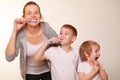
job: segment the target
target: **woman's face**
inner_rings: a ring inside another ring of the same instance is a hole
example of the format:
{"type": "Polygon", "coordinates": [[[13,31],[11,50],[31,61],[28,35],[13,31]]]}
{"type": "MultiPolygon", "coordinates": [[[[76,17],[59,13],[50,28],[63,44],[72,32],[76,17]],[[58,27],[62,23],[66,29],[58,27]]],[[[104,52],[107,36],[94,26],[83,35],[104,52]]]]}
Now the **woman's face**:
{"type": "Polygon", "coordinates": [[[34,26],[38,25],[41,18],[41,16],[38,6],[37,6],[33,4],[29,5],[28,4],[25,8],[25,12],[24,17],[26,20],[38,20],[38,22],[31,22],[27,23],[27,25],[34,26]]]}

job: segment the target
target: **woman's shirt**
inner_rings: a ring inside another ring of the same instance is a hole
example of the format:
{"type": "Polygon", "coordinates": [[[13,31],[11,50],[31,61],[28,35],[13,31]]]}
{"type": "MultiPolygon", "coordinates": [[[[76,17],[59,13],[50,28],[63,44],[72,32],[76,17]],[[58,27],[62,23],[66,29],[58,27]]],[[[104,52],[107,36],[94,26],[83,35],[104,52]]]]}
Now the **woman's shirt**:
{"type": "Polygon", "coordinates": [[[35,75],[40,74],[46,72],[48,72],[50,70],[48,66],[46,61],[36,61],[34,60],[34,56],[39,49],[42,45],[44,42],[44,41],[38,44],[34,45],[30,43],[27,41],[27,52],[26,65],[26,74],[37,74],[35,75]]]}

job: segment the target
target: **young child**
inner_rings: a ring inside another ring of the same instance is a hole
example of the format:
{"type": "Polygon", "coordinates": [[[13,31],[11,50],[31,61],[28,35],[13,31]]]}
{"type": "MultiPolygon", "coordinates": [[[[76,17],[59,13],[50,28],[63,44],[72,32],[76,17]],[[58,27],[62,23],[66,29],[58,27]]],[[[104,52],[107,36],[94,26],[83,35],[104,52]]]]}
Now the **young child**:
{"type": "Polygon", "coordinates": [[[97,42],[88,40],[88,41],[83,42],[83,43],[80,47],[79,51],[81,62],[80,64],[79,62],[77,73],[78,71],[78,76],[79,80],[108,80],[108,75],[107,74],[103,69],[98,61],[98,59],[100,56],[100,46],[97,42]]]}
{"type": "Polygon", "coordinates": [[[55,38],[51,38],[51,39],[46,41],[39,50],[36,54],[34,58],[37,61],[45,60],[45,59],[49,61],[50,61],[50,66],[51,70],[52,80],[76,80],[76,74],[77,66],[79,55],[80,54],[76,52],[71,46],[72,43],[76,40],[77,34],[77,30],[72,25],[66,24],[62,26],[61,29],[59,36],[59,39],[55,38]],[[47,50],[45,49],[49,46],[48,45],[52,43],[53,44],[55,44],[59,43],[60,41],[60,45],[58,46],[53,46],[49,48],[47,50]]]}

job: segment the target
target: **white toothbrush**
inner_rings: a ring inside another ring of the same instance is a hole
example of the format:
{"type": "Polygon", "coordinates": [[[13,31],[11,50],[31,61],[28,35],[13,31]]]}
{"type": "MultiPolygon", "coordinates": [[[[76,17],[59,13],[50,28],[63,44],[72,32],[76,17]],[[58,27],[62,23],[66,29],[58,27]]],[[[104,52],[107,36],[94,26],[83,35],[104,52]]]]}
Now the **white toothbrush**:
{"type": "Polygon", "coordinates": [[[34,22],[39,22],[39,20],[27,20],[23,21],[21,20],[18,22],[27,22],[25,23],[34,22]]]}
{"type": "Polygon", "coordinates": [[[27,20],[24,22],[38,22],[38,20],[27,20]]]}

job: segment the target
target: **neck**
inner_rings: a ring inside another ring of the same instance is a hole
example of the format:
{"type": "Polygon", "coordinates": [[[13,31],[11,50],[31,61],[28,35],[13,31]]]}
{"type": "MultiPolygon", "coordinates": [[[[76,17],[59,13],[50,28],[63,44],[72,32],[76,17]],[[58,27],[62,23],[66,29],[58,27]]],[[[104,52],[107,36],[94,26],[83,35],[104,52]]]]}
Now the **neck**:
{"type": "Polygon", "coordinates": [[[71,45],[62,45],[60,46],[64,51],[69,52],[73,49],[72,48],[71,45]]]}
{"type": "Polygon", "coordinates": [[[35,27],[34,25],[34,27],[28,26],[27,25],[26,30],[29,34],[34,35],[38,33],[40,29],[40,27],[38,26],[35,27]]]}

